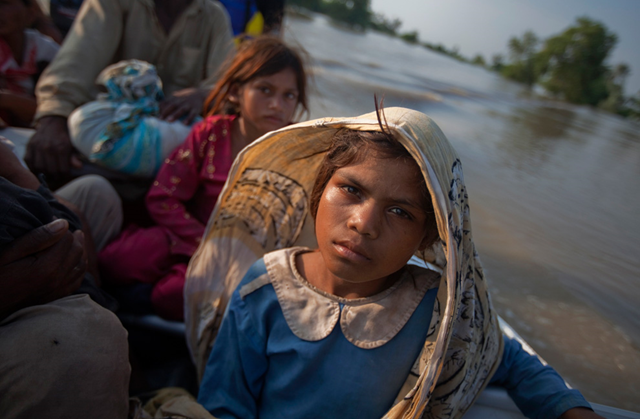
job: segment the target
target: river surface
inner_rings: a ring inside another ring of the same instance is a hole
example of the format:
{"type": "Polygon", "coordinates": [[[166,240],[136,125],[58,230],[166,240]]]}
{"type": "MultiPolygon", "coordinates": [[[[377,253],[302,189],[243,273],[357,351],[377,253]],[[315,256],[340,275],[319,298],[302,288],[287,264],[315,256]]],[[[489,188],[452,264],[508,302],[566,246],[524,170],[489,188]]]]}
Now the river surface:
{"type": "Polygon", "coordinates": [[[526,89],[493,73],[378,33],[358,34],[331,25],[323,16],[310,19],[286,18],[286,39],[307,49],[314,77],[309,117],[354,116],[374,110],[373,93],[385,94],[385,107],[400,106],[416,109],[433,117],[460,154],[469,191],[475,241],[490,282],[493,301],[499,313],[574,387],[582,391],[589,401],[640,412],[640,124],[593,109],[533,98],[526,89]]]}

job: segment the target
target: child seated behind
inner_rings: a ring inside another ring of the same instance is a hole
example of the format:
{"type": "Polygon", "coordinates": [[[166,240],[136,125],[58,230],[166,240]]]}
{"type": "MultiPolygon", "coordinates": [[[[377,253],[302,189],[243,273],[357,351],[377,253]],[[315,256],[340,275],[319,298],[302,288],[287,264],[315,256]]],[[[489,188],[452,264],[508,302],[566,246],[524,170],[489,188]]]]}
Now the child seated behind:
{"type": "Polygon", "coordinates": [[[34,90],[38,78],[44,69],[53,60],[60,46],[50,38],[33,29],[27,29],[31,22],[32,3],[37,0],[3,0],[0,4],[0,123],[12,126],[27,127],[31,124],[36,108],[36,102],[34,90]]]}
{"type": "Polygon", "coordinates": [[[298,52],[276,38],[267,36],[243,42],[235,56],[227,64],[225,71],[207,99],[206,106],[209,110],[205,119],[194,126],[187,138],[164,162],[146,198],[147,210],[157,225],[147,228],[131,226],[99,254],[99,263],[105,278],[119,285],[145,284],[151,287],[150,303],[157,314],[167,319],[180,320],[184,317],[183,286],[188,260],[198,246],[211,212],[225,183],[233,161],[239,151],[262,135],[290,124],[298,108],[306,109],[306,77],[303,62],[298,52]]]}
{"type": "MultiPolygon", "coordinates": [[[[270,135],[244,156],[254,171],[261,169],[259,154],[272,149],[269,160],[278,160],[279,173],[306,189],[318,247],[291,247],[268,253],[251,267],[232,294],[205,370],[198,401],[216,418],[391,418],[460,418],[488,383],[504,386],[525,415],[538,418],[598,417],[578,391],[567,389],[560,375],[523,350],[518,342],[503,338],[488,293],[486,281],[473,243],[468,199],[459,158],[435,123],[421,113],[397,108],[357,118],[310,121],[270,135]],[[312,189],[302,175],[287,171],[285,161],[295,162],[307,158],[310,170],[318,168],[316,156],[324,152],[312,189]],[[441,273],[426,268],[425,261],[444,261],[441,273]],[[414,255],[421,259],[417,265],[409,261],[414,255]]],[[[223,203],[215,211],[211,227],[230,216],[223,203]]],[[[237,179],[229,179],[229,196],[233,196],[237,179]]],[[[260,202],[260,191],[250,199],[260,202]]]]}

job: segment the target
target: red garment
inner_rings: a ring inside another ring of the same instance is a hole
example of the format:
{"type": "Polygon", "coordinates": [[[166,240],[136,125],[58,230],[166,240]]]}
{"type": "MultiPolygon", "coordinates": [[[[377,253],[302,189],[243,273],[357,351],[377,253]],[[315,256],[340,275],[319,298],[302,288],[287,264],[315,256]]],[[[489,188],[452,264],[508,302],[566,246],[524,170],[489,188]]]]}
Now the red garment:
{"type": "Polygon", "coordinates": [[[37,49],[35,48],[35,44],[27,45],[23,64],[20,66],[15,60],[11,49],[4,39],[0,38],[0,75],[4,80],[7,86],[1,86],[14,93],[19,93],[33,95],[33,91],[30,91],[25,87],[26,81],[37,73],[36,60],[37,49]]]}
{"type": "Polygon", "coordinates": [[[9,90],[14,93],[19,93],[31,96],[35,96],[34,89],[34,77],[38,71],[38,62],[44,62],[48,63],[52,61],[60,47],[52,39],[32,29],[26,29],[24,32],[24,54],[22,58],[22,64],[18,64],[11,49],[4,39],[0,38],[0,88],[9,90]]]}
{"type": "Polygon", "coordinates": [[[195,125],[184,143],[175,150],[162,166],[146,198],[147,210],[158,225],[147,229],[131,226],[99,253],[99,261],[103,276],[116,284],[155,283],[151,298],[156,312],[164,317],[178,320],[183,318],[183,287],[187,261],[195,251],[201,239],[210,214],[224,185],[232,163],[231,127],[235,116],[212,116],[195,125]]]}
{"type": "MultiPolygon", "coordinates": [[[[59,48],[59,47],[51,38],[47,37],[32,29],[26,29],[24,32],[24,53],[20,64],[16,60],[10,47],[3,38],[0,38],[0,90],[7,90],[13,93],[23,95],[30,97],[35,97],[34,91],[35,81],[38,71],[38,64],[43,62],[48,63],[52,61],[59,48]]],[[[0,118],[10,125],[14,125],[20,122],[14,116],[8,109],[0,109],[0,118]]]]}
{"type": "Polygon", "coordinates": [[[160,225],[166,227],[171,238],[172,252],[189,256],[194,253],[204,232],[205,226],[221,192],[232,164],[231,125],[236,116],[213,116],[206,119],[194,127],[182,146],[175,150],[162,166],[146,198],[147,208],[152,218],[160,225]]]}

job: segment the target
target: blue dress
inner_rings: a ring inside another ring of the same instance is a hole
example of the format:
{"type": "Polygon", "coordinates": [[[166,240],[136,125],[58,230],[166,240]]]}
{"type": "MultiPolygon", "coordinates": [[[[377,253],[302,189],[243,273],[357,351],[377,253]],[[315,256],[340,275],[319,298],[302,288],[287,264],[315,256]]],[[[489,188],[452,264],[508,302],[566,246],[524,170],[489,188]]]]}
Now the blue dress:
{"type": "MultiPolygon", "coordinates": [[[[408,316],[389,316],[393,325],[379,328],[384,337],[378,336],[372,341],[356,339],[358,324],[349,320],[358,317],[357,310],[368,305],[380,306],[403,290],[400,286],[380,298],[374,296],[367,299],[345,300],[325,294],[308,284],[303,293],[312,292],[299,300],[283,302],[285,292],[291,292],[290,282],[271,282],[264,260],[259,260],[249,271],[233,294],[209,359],[200,388],[198,402],[217,418],[355,418],[381,418],[393,404],[422,349],[430,324],[432,312],[437,293],[437,286],[416,284],[417,289],[409,292],[419,295],[417,305],[408,316]],[[312,332],[304,330],[304,320],[299,321],[291,315],[314,316],[312,332]],[[335,318],[324,308],[332,303],[335,307],[335,318]],[[382,332],[390,330],[399,329],[393,336],[382,332]]],[[[551,368],[542,365],[537,358],[526,353],[518,342],[505,338],[504,356],[491,382],[504,386],[525,415],[534,418],[555,418],[571,407],[590,406],[578,391],[568,389],[559,375],[551,368]]],[[[294,266],[281,276],[298,275],[294,266]]]]}

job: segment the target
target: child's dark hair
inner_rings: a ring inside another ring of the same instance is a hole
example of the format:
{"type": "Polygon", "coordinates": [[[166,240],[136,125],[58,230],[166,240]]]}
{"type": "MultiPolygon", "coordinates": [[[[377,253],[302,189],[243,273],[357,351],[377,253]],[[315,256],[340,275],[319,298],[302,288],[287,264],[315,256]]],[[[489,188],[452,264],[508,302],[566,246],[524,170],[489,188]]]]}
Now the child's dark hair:
{"type": "Polygon", "coordinates": [[[204,105],[204,113],[208,116],[222,113],[227,114],[238,114],[237,106],[228,100],[228,96],[233,86],[241,86],[257,77],[270,76],[288,68],[292,69],[296,76],[298,93],[298,104],[303,112],[308,112],[306,90],[307,78],[300,52],[286,45],[283,41],[276,37],[268,35],[264,35],[257,38],[244,40],[240,45],[235,55],[229,58],[224,67],[224,72],[207,98],[204,105]]]}
{"type": "MultiPolygon", "coordinates": [[[[309,199],[310,211],[315,220],[320,200],[326,186],[333,175],[340,168],[363,161],[372,153],[378,158],[393,159],[405,159],[418,167],[417,163],[409,153],[391,133],[383,128],[384,132],[374,131],[359,131],[348,129],[340,129],[334,135],[330,146],[321,164],[309,199]]],[[[422,198],[422,207],[426,215],[425,230],[428,234],[425,242],[427,246],[431,245],[438,237],[436,220],[430,194],[424,180],[418,184],[422,198]]],[[[382,127],[380,116],[381,110],[377,114],[382,127]]]]}

